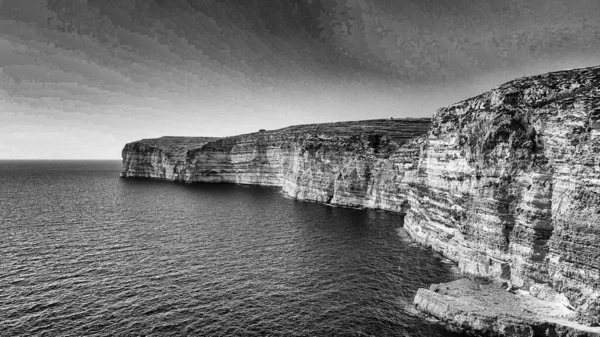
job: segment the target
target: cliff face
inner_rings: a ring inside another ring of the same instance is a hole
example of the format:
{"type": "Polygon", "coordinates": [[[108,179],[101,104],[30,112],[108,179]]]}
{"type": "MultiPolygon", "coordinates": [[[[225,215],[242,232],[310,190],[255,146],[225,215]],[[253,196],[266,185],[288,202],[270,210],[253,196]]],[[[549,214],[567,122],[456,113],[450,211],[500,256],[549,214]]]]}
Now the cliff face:
{"type": "Polygon", "coordinates": [[[512,81],[482,95],[440,110],[435,115],[420,157],[418,179],[411,184],[408,200],[411,208],[405,219],[405,226],[413,238],[432,247],[457,262],[463,273],[487,277],[502,277],[542,298],[567,302],[579,309],[579,320],[599,324],[600,314],[600,68],[558,72],[512,81]]]}
{"type": "Polygon", "coordinates": [[[542,299],[575,307],[579,322],[598,325],[600,317],[600,67],[559,72],[512,81],[484,94],[439,110],[431,121],[422,119],[363,121],[301,126],[219,139],[187,139],[165,138],[128,143],[123,151],[123,177],[146,177],[189,182],[224,182],[278,186],[288,195],[300,199],[353,207],[375,208],[406,213],[405,228],[415,240],[432,247],[458,263],[462,273],[494,279],[504,279],[542,299]]]}
{"type": "Polygon", "coordinates": [[[121,177],[131,177],[160,179],[178,181],[186,181],[190,168],[187,161],[190,149],[200,148],[212,140],[217,139],[210,137],[164,137],[156,139],[146,139],[126,144],[122,152],[123,164],[121,173],[121,177]]]}
{"type": "Polygon", "coordinates": [[[218,139],[198,138],[187,138],[185,145],[182,138],[170,137],[144,140],[127,144],[123,151],[123,162],[122,177],[141,177],[190,182],[219,182],[276,186],[281,186],[285,193],[295,198],[344,206],[378,208],[393,211],[402,211],[406,200],[406,172],[415,171],[420,149],[420,141],[414,139],[428,132],[430,119],[395,119],[294,126],[288,128],[218,139]]]}

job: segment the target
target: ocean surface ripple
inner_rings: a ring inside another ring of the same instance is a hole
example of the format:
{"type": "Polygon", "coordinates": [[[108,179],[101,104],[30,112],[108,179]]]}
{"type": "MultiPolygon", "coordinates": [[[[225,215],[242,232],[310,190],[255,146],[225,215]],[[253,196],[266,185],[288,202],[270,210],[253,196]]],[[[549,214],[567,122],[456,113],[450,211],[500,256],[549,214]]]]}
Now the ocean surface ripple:
{"type": "Polygon", "coordinates": [[[119,161],[0,161],[0,336],[453,336],[440,326],[410,311],[416,289],[457,278],[452,266],[430,251],[418,247],[402,239],[401,216],[389,213],[336,208],[284,198],[276,188],[210,184],[183,184],[159,181],[118,179],[119,161]]]}

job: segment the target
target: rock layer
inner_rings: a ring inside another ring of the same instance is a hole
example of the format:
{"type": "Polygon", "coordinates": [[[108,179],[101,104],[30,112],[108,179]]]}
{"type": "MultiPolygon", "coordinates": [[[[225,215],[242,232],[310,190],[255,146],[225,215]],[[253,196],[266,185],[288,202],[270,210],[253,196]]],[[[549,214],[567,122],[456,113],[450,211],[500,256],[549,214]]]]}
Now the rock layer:
{"type": "Polygon", "coordinates": [[[462,273],[489,279],[503,279],[539,298],[575,309],[575,320],[590,325],[600,324],[600,66],[546,74],[512,81],[481,95],[437,111],[430,123],[428,119],[381,120],[306,125],[219,139],[196,138],[184,140],[172,137],[128,143],[123,151],[123,177],[145,177],[190,182],[221,182],[281,186],[284,193],[299,199],[352,207],[373,208],[406,213],[405,228],[414,240],[432,247],[457,263],[462,273]]]}
{"type": "Polygon", "coordinates": [[[560,303],[541,300],[522,290],[507,292],[500,283],[485,284],[466,279],[462,279],[452,282],[432,285],[429,289],[418,289],[414,302],[418,309],[444,321],[455,331],[475,335],[482,335],[555,337],[559,336],[580,337],[600,337],[600,328],[595,328],[572,322],[575,313],[560,303]]]}
{"type": "Polygon", "coordinates": [[[171,137],[143,140],[127,144],[123,151],[122,177],[141,177],[190,182],[218,182],[277,186],[281,186],[284,192],[294,198],[343,206],[362,208],[366,207],[401,212],[406,203],[406,191],[409,171],[415,172],[422,140],[417,138],[425,134],[429,128],[430,119],[392,119],[305,125],[218,139],[194,138],[178,144],[181,138],[171,137]]]}
{"type": "Polygon", "coordinates": [[[123,164],[121,173],[121,177],[150,178],[177,181],[185,181],[188,174],[189,167],[187,161],[191,149],[199,148],[211,141],[217,139],[212,137],[172,137],[167,136],[156,139],[145,139],[135,142],[126,144],[122,152],[123,164]]]}
{"type": "Polygon", "coordinates": [[[592,68],[558,72],[512,81],[484,94],[440,110],[435,115],[420,158],[418,178],[411,186],[408,199],[411,209],[405,220],[405,227],[413,238],[432,247],[458,263],[462,273],[491,278],[502,277],[542,298],[566,302],[578,309],[578,321],[598,325],[600,317],[600,67],[592,68]]]}

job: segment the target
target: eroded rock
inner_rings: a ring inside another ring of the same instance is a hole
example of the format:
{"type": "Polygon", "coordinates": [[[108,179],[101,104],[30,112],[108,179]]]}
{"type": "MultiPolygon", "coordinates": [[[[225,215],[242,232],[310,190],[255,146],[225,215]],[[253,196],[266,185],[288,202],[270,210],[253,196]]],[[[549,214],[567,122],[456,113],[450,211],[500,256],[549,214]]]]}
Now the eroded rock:
{"type": "Polygon", "coordinates": [[[598,297],[600,283],[600,67],[551,73],[512,81],[484,94],[439,110],[435,115],[420,159],[418,179],[413,184],[408,197],[411,209],[405,220],[405,228],[415,240],[432,247],[458,263],[462,273],[491,279],[501,277],[509,267],[512,284],[548,299],[566,302],[578,311],[577,320],[594,326],[600,318],[598,297]],[[553,291],[540,291],[540,284],[553,291]]]}
{"type": "Polygon", "coordinates": [[[430,119],[394,119],[293,126],[283,129],[217,139],[197,138],[188,140],[185,145],[177,146],[177,141],[182,139],[172,137],[144,140],[127,144],[123,151],[122,177],[143,177],[188,182],[214,182],[281,186],[284,193],[300,200],[314,201],[349,207],[382,209],[391,211],[402,212],[406,209],[406,189],[416,170],[422,141],[414,138],[426,134],[430,123],[430,119]]]}
{"type": "MultiPolygon", "coordinates": [[[[123,151],[122,177],[144,177],[189,182],[222,182],[278,186],[293,198],[351,207],[380,209],[405,213],[405,228],[414,241],[431,247],[456,263],[463,274],[491,280],[499,279],[544,302],[572,310],[563,321],[574,320],[589,326],[600,325],[600,66],[552,73],[512,81],[481,95],[439,110],[432,119],[398,119],[307,125],[218,139],[168,139],[145,140],[128,144],[123,151]]],[[[494,334],[527,336],[551,328],[558,334],[567,324],[546,326],[531,322],[527,315],[501,315],[501,311],[488,311],[489,301],[481,311],[474,302],[421,289],[415,300],[421,309],[435,316],[478,331],[491,325],[494,334]]],[[[503,296],[516,296],[503,290],[503,296]]]]}
{"type": "Polygon", "coordinates": [[[467,279],[462,279],[456,281],[433,285],[429,289],[419,289],[415,297],[414,302],[418,309],[442,321],[451,326],[453,330],[477,336],[511,336],[518,337],[522,336],[551,337],[565,336],[596,337],[600,336],[600,329],[573,322],[576,315],[574,311],[557,302],[541,300],[522,290],[508,292],[500,282],[483,283],[467,279]]]}

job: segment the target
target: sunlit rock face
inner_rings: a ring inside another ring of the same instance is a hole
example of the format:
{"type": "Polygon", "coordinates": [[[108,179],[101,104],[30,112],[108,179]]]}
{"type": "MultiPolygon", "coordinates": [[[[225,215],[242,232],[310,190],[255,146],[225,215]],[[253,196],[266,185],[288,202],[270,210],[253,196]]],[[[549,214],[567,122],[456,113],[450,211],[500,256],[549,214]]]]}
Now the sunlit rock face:
{"type": "Polygon", "coordinates": [[[416,241],[432,247],[457,263],[462,273],[493,279],[501,278],[541,299],[562,303],[577,310],[577,321],[591,325],[600,323],[600,67],[551,73],[515,80],[481,95],[439,110],[432,119],[379,120],[307,125],[218,139],[191,138],[181,139],[171,137],[128,143],[123,152],[123,177],[145,177],[190,182],[223,182],[275,186],[281,186],[284,193],[298,199],[351,207],[380,209],[406,213],[405,228],[416,241]]]}
{"type": "Polygon", "coordinates": [[[222,182],[282,187],[284,193],[298,199],[359,208],[376,208],[394,211],[402,211],[406,204],[407,174],[415,172],[419,156],[420,143],[413,139],[426,133],[431,119],[391,119],[294,126],[283,129],[217,139],[168,137],[144,140],[127,144],[123,151],[123,162],[122,177],[144,177],[189,182],[222,182]]]}
{"type": "Polygon", "coordinates": [[[462,273],[493,278],[500,277],[509,279],[517,286],[531,290],[540,297],[554,300],[562,294],[579,312],[578,320],[590,324],[599,324],[600,314],[600,67],[558,72],[512,81],[484,94],[440,110],[435,115],[421,155],[417,180],[411,184],[408,200],[410,207],[404,225],[413,238],[432,247],[457,262],[462,273]],[[538,291],[541,284],[550,291],[538,291]]]}
{"type": "Polygon", "coordinates": [[[200,147],[210,141],[216,139],[209,137],[163,137],[156,139],[146,139],[131,143],[126,144],[122,152],[123,164],[121,173],[121,177],[131,177],[160,179],[178,181],[186,181],[186,178],[189,174],[189,167],[187,162],[189,150],[200,147]]]}

